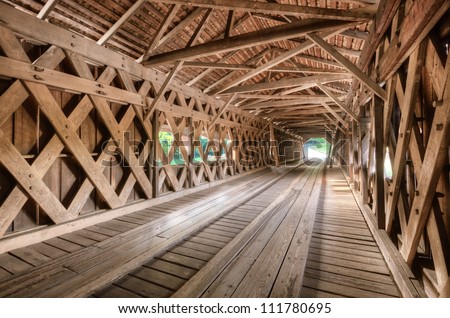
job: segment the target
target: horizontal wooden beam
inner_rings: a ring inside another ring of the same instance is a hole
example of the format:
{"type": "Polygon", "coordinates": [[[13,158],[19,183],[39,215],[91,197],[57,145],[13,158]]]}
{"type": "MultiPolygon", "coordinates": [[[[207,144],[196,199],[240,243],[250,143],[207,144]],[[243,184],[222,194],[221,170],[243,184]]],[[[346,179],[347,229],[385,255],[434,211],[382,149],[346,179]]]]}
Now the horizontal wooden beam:
{"type": "Polygon", "coordinates": [[[233,87],[223,92],[224,94],[249,92],[258,91],[268,90],[272,89],[293,87],[307,85],[315,86],[317,82],[324,83],[338,81],[346,80],[350,80],[352,77],[352,75],[347,73],[348,74],[337,74],[317,75],[298,78],[288,79],[284,79],[274,82],[269,82],[233,87]]]}
{"type": "Polygon", "coordinates": [[[253,12],[260,13],[299,16],[317,17],[330,19],[353,20],[364,20],[373,18],[375,13],[373,7],[345,10],[331,9],[318,7],[293,5],[287,4],[271,3],[255,1],[237,0],[216,0],[212,1],[208,0],[158,0],[159,3],[173,3],[198,7],[204,7],[223,10],[229,10],[253,12]]]}
{"type": "MultiPolygon", "coordinates": [[[[278,100],[284,100],[295,99],[308,98],[313,95],[284,95],[276,94],[272,95],[254,94],[240,94],[239,93],[238,98],[252,99],[269,100],[273,101],[278,100]]],[[[326,97],[326,95],[316,95],[313,97],[326,97]]]]}
{"type": "MultiPolygon", "coordinates": [[[[36,69],[32,64],[17,61],[4,57],[0,57],[0,74],[12,78],[17,78],[28,81],[47,85],[48,86],[55,87],[72,92],[77,92],[101,97],[106,99],[124,104],[133,104],[139,106],[145,107],[153,101],[152,98],[104,84],[100,90],[97,82],[45,68],[36,69]]],[[[194,117],[206,121],[212,120],[212,116],[201,112],[191,110],[185,107],[174,105],[164,101],[160,101],[157,106],[158,110],[174,114],[176,116],[194,117]]],[[[222,119],[218,119],[218,123],[226,124],[232,127],[240,126],[241,124],[231,121],[222,119]]],[[[254,114],[247,114],[254,119],[254,114]]],[[[246,128],[259,130],[250,126],[246,128]]],[[[237,109],[233,110],[243,112],[237,109]]]]}
{"type": "MultiPolygon", "coordinates": [[[[183,63],[183,67],[202,68],[212,69],[233,70],[252,70],[257,68],[258,66],[254,65],[238,64],[234,64],[214,62],[198,62],[188,61],[183,63]]],[[[331,69],[316,68],[304,66],[303,68],[302,66],[291,68],[293,67],[284,67],[278,66],[270,69],[270,71],[275,72],[303,73],[327,73],[331,74],[340,73],[346,73],[346,71],[331,69]]]]}
{"type": "Polygon", "coordinates": [[[178,192],[174,192],[151,200],[139,200],[127,205],[114,209],[97,211],[91,214],[83,215],[74,220],[54,225],[50,227],[43,227],[8,236],[2,239],[0,246],[0,254],[16,249],[47,240],[58,236],[76,231],[99,223],[104,222],[138,211],[170,201],[183,196],[199,192],[200,191],[209,189],[218,185],[263,171],[267,167],[262,167],[220,180],[202,184],[194,188],[185,189],[178,192]]]}
{"type": "Polygon", "coordinates": [[[303,96],[296,99],[285,100],[277,101],[268,101],[254,104],[250,105],[245,105],[245,104],[239,107],[245,109],[249,107],[254,108],[269,108],[283,106],[290,106],[310,104],[315,104],[315,103],[319,104],[323,102],[327,102],[331,100],[328,96],[312,96],[304,95],[304,98],[303,96]]]}
{"type": "MultiPolygon", "coordinates": [[[[124,56],[79,35],[46,22],[14,8],[0,1],[0,25],[4,26],[17,34],[45,43],[57,46],[57,47],[75,52],[83,56],[88,60],[112,67],[119,70],[122,70],[134,77],[160,85],[164,83],[166,76],[160,72],[154,70],[150,68],[146,68],[129,57],[124,56]],[[48,34],[52,34],[51,38],[48,34]]],[[[169,89],[179,92],[186,96],[198,98],[203,102],[210,103],[214,108],[219,108],[224,103],[196,89],[183,84],[175,79],[170,86],[169,89]]],[[[237,108],[233,108],[229,111],[248,117],[253,117],[253,115],[237,108]]]]}
{"type": "Polygon", "coordinates": [[[152,56],[142,65],[146,66],[153,66],[170,63],[180,60],[188,60],[208,56],[219,53],[231,51],[287,39],[305,34],[309,32],[316,31],[326,30],[343,24],[343,22],[338,20],[308,19],[296,22],[255,31],[235,36],[200,44],[189,48],[185,48],[152,56]]]}

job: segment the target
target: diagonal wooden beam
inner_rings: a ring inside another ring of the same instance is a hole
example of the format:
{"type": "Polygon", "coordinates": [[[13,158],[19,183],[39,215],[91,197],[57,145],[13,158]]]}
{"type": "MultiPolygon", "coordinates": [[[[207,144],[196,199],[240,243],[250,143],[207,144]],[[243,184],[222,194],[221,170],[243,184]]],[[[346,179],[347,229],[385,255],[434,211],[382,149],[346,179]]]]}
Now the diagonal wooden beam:
{"type": "Polygon", "coordinates": [[[350,10],[341,10],[315,7],[263,2],[242,0],[216,0],[212,1],[208,0],[158,0],[158,2],[165,3],[173,3],[187,5],[191,5],[197,7],[205,7],[215,9],[227,10],[244,11],[260,13],[286,15],[315,17],[331,19],[356,20],[362,20],[371,19],[374,14],[374,9],[373,7],[350,10]]]}
{"type": "MultiPolygon", "coordinates": [[[[186,83],[186,85],[191,86],[193,85],[206,76],[213,71],[213,69],[209,69],[202,72],[186,83]]],[[[230,59],[233,55],[237,53],[239,51],[233,51],[226,54],[226,55],[219,59],[217,63],[223,63],[230,59]]]]}
{"type": "Polygon", "coordinates": [[[328,96],[345,112],[354,120],[358,123],[359,119],[357,115],[351,110],[325,86],[323,84],[319,83],[317,83],[317,86],[328,96]]]}
{"type": "Polygon", "coordinates": [[[383,81],[393,76],[393,75],[418,46],[428,35],[432,29],[447,11],[450,7],[450,2],[447,0],[418,0],[413,2],[407,14],[398,29],[399,31],[391,41],[389,46],[383,55],[379,62],[379,80],[383,81]]]}
{"type": "Polygon", "coordinates": [[[183,61],[178,61],[172,68],[170,72],[167,76],[164,82],[160,88],[156,96],[148,106],[146,110],[146,114],[144,120],[148,120],[152,115],[156,108],[163,98],[166,91],[168,87],[172,82],[175,78],[176,75],[181,68],[183,64],[183,61]]]}
{"type": "MultiPolygon", "coordinates": [[[[4,235],[8,228],[27,201],[29,197],[21,187],[17,186],[13,189],[0,207],[0,237],[4,235]]],[[[43,178],[54,162],[65,147],[58,136],[54,135],[33,162],[30,168],[36,171],[35,178],[43,178]]],[[[10,117],[17,107],[26,99],[22,98],[29,95],[18,79],[8,89],[0,98],[0,104],[7,106],[1,108],[0,114],[5,116],[5,120],[10,117]],[[11,93],[18,99],[10,99],[6,98],[5,104],[2,103],[4,96],[9,96],[11,93]]],[[[12,33],[0,27],[0,45],[8,56],[14,55],[25,61],[29,59],[12,33]]],[[[39,58],[33,64],[41,67],[46,66],[52,68],[56,68],[65,56],[61,49],[52,46],[39,58]]],[[[69,116],[69,118],[77,128],[87,116],[92,109],[92,105],[86,95],[78,104],[69,116]]],[[[108,70],[105,70],[99,78],[99,82],[109,83],[113,78],[108,70]]],[[[68,211],[66,217],[70,219],[72,214],[68,211]]],[[[3,124],[0,119],[0,126],[3,124]]],[[[58,222],[54,218],[53,221],[58,222]]]]}
{"type": "Polygon", "coordinates": [[[448,134],[450,133],[450,58],[447,58],[445,70],[446,75],[444,79],[445,84],[444,95],[442,98],[442,103],[437,108],[434,115],[432,128],[430,134],[429,140],[423,161],[422,168],[418,177],[418,182],[416,196],[411,208],[411,213],[408,224],[406,233],[403,237],[403,244],[400,250],[407,263],[411,265],[417,252],[417,248],[424,229],[429,216],[437,185],[446,161],[449,142],[448,134]]]}
{"type": "MultiPolygon", "coordinates": [[[[152,186],[143,169],[139,164],[138,160],[135,156],[134,152],[125,137],[125,132],[122,127],[118,124],[112,111],[109,105],[105,99],[100,97],[91,95],[89,97],[106,127],[110,133],[112,138],[115,142],[120,152],[128,164],[128,166],[148,199],[152,197],[152,186]]],[[[94,78],[86,62],[80,55],[74,54],[70,54],[70,61],[79,76],[87,79],[94,80],[94,78]]]]}
{"type": "MultiPolygon", "coordinates": [[[[236,79],[225,85],[219,89],[211,92],[212,96],[213,95],[220,93],[230,88],[238,85],[251,78],[256,76],[261,73],[266,71],[274,66],[279,64],[315,46],[315,43],[308,39],[307,41],[292,49],[283,53],[277,57],[258,67],[254,70],[252,70],[236,79]]],[[[343,30],[355,25],[355,23],[347,24],[345,23],[341,25],[331,29],[328,31],[323,32],[322,37],[327,38],[332,37],[339,33],[343,30]]]]}
{"type": "Polygon", "coordinates": [[[333,47],[329,44],[316,33],[310,33],[306,35],[320,47],[326,51],[329,54],[338,62],[350,72],[353,74],[372,91],[385,101],[387,97],[386,91],[383,89],[373,80],[355,65],[348,60],[333,47]]]}
{"type": "Polygon", "coordinates": [[[231,36],[231,33],[234,27],[235,11],[231,10],[230,10],[228,14],[227,21],[224,34],[224,38],[227,38],[231,36]]]}
{"type": "Polygon", "coordinates": [[[47,213],[49,217],[57,223],[65,222],[69,219],[66,209],[51,191],[39,176],[39,172],[34,167],[30,166],[17,149],[8,139],[2,131],[0,131],[0,161],[5,168],[11,173],[24,190],[22,193],[26,193],[28,195],[47,213]]]}
{"type": "MultiPolygon", "coordinates": [[[[214,82],[203,90],[205,93],[209,93],[213,95],[215,95],[216,90],[214,91],[213,89],[218,86],[234,77],[235,75],[240,73],[240,71],[233,71],[231,72],[230,72],[225,76],[214,82]]],[[[274,51],[271,49],[267,48],[256,55],[251,57],[248,61],[245,62],[248,64],[257,64],[262,60],[265,55],[274,51]]]]}
{"type": "Polygon", "coordinates": [[[225,111],[232,102],[236,96],[236,94],[233,94],[221,107],[218,111],[214,118],[213,118],[209,124],[209,128],[214,127],[215,124],[220,117],[225,111]]]}
{"type": "Polygon", "coordinates": [[[120,28],[129,18],[135,14],[135,12],[148,0],[137,0],[119,19],[119,20],[114,23],[111,27],[97,42],[97,44],[102,45],[106,43],[120,28]]]}
{"type": "MultiPolygon", "coordinates": [[[[40,108],[53,125],[59,137],[73,154],[76,159],[80,164],[93,184],[95,184],[100,193],[111,207],[117,207],[122,204],[103,174],[93,167],[92,162],[92,158],[78,136],[73,127],[73,123],[70,122],[62,111],[60,106],[55,100],[50,91],[45,85],[24,81],[24,85],[35,100],[39,104],[40,108]]],[[[16,54],[26,55],[17,39],[9,32],[8,44],[3,44],[5,37],[8,33],[3,30],[2,43],[2,47],[6,52],[10,51],[16,51],[16,54]]]]}
{"type": "Polygon", "coordinates": [[[142,65],[149,66],[153,66],[170,63],[179,60],[186,60],[203,57],[219,53],[226,52],[269,43],[287,39],[308,33],[308,32],[325,30],[342,25],[346,23],[338,20],[308,19],[295,22],[255,31],[198,45],[192,47],[177,50],[152,56],[142,65]]]}
{"type": "Polygon", "coordinates": [[[48,0],[40,11],[37,15],[36,17],[40,19],[44,20],[48,17],[51,12],[55,7],[58,4],[59,0],[48,0]]]}
{"type": "MultiPolygon", "coordinates": [[[[395,212],[400,192],[400,188],[402,183],[405,164],[405,157],[409,144],[412,123],[415,105],[417,100],[422,70],[423,60],[426,47],[425,40],[413,53],[409,58],[408,71],[408,76],[406,82],[405,91],[403,101],[403,105],[400,105],[402,113],[394,159],[392,167],[394,173],[393,177],[393,181],[390,186],[390,194],[387,201],[386,210],[386,230],[389,234],[392,229],[395,212]]],[[[401,81],[397,81],[398,89],[401,90],[401,81]]]]}
{"type": "Polygon", "coordinates": [[[334,117],[346,128],[348,128],[348,122],[347,122],[335,111],[327,104],[325,102],[321,102],[321,105],[330,112],[333,116],[334,117]]]}
{"type": "MultiPolygon", "coordinates": [[[[161,100],[166,90],[175,77],[177,73],[183,65],[184,61],[178,61],[175,65],[171,70],[169,74],[166,78],[162,86],[161,86],[157,95],[149,106],[146,114],[144,120],[148,120],[151,116],[156,108],[157,105],[161,100]]],[[[197,41],[202,31],[210,17],[212,10],[208,8],[208,10],[203,17],[196,30],[187,44],[186,47],[189,47],[197,41]]]]}
{"type": "Polygon", "coordinates": [[[139,62],[146,62],[158,46],[161,39],[172,21],[181,6],[179,4],[175,4],[170,7],[169,11],[163,20],[156,33],[151,43],[146,51],[142,56],[142,57],[137,60],[139,62]]]}
{"type": "MultiPolygon", "coordinates": [[[[5,233],[9,225],[15,218],[25,204],[28,199],[28,197],[20,187],[16,186],[7,197],[0,208],[0,237],[5,233]]],[[[64,145],[61,141],[58,136],[54,135],[50,140],[34,161],[31,167],[37,170],[36,177],[43,178],[59,155],[64,149],[64,145]]],[[[87,116],[93,107],[86,95],[78,104],[72,113],[70,114],[69,119],[78,127],[87,116]]],[[[69,211],[67,215],[72,215],[69,211]]]]}
{"type": "Polygon", "coordinates": [[[55,100],[48,88],[44,85],[30,82],[24,82],[30,93],[39,105],[41,109],[53,126],[59,137],[62,139],[69,150],[74,156],[90,180],[95,186],[103,197],[108,205],[112,208],[120,207],[122,203],[101,170],[96,165],[90,154],[74,129],[73,125],[64,114],[60,106],[55,100]]]}
{"type": "Polygon", "coordinates": [[[162,47],[176,37],[177,37],[182,30],[191,23],[206,10],[202,9],[204,8],[197,8],[185,18],[172,29],[163,36],[159,41],[156,47],[156,48],[160,48],[162,47]]]}

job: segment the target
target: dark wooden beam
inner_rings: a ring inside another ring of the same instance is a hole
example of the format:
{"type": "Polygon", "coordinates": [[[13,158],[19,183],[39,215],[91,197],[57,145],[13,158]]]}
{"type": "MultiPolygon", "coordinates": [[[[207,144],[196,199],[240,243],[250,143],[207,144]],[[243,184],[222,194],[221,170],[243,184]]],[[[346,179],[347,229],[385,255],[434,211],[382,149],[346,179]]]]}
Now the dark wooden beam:
{"type": "Polygon", "coordinates": [[[148,66],[152,66],[170,63],[180,60],[188,60],[208,56],[219,53],[231,51],[287,39],[305,34],[309,32],[324,30],[343,25],[343,21],[335,20],[309,19],[288,24],[277,26],[243,34],[206,43],[187,48],[177,50],[152,56],[143,65],[148,66]]]}
{"type": "Polygon", "coordinates": [[[345,10],[332,9],[317,7],[304,6],[285,4],[261,2],[257,1],[235,0],[216,0],[212,1],[208,0],[158,0],[159,3],[166,3],[186,5],[191,5],[197,7],[205,7],[214,9],[227,10],[243,11],[270,14],[301,16],[325,18],[329,19],[352,20],[364,20],[371,19],[375,13],[372,6],[364,8],[345,10]]]}
{"type": "Polygon", "coordinates": [[[376,96],[372,100],[371,110],[372,130],[373,134],[372,141],[374,149],[375,159],[374,165],[375,167],[375,175],[373,196],[374,204],[373,208],[376,216],[378,228],[381,229],[385,229],[386,222],[385,209],[384,182],[384,154],[385,152],[383,146],[384,145],[383,138],[383,101],[376,96]]]}

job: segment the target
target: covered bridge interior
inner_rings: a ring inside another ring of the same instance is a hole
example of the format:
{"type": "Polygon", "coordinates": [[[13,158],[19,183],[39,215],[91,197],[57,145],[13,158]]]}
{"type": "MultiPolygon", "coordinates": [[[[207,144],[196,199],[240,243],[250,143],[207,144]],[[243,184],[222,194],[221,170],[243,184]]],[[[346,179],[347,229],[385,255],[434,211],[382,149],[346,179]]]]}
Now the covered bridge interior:
{"type": "Polygon", "coordinates": [[[446,0],[135,0],[0,0],[0,297],[450,297],[450,185],[449,181],[450,101],[450,2],[446,0]],[[324,154],[324,160],[308,157],[310,147],[324,154]]]}

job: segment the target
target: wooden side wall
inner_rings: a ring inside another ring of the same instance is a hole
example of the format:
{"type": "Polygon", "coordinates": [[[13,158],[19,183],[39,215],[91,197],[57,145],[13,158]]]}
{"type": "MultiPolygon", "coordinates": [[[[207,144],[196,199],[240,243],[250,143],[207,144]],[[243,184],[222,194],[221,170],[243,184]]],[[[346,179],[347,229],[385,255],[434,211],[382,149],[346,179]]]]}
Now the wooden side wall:
{"type": "Polygon", "coordinates": [[[378,228],[385,232],[401,257],[418,278],[429,296],[445,296],[445,286],[449,286],[450,188],[449,182],[450,102],[450,60],[448,56],[450,17],[448,1],[382,1],[368,46],[363,53],[360,67],[386,91],[386,100],[377,97],[360,81],[354,81],[348,104],[359,116],[360,120],[351,122],[348,131],[349,146],[347,150],[350,166],[348,173],[355,188],[360,194],[364,203],[369,206],[377,222],[378,228]],[[388,160],[392,166],[392,175],[384,173],[388,160]],[[369,53],[371,44],[374,54],[369,53]]]}
{"type": "Polygon", "coordinates": [[[226,101],[214,99],[192,88],[176,82],[171,84],[155,107],[150,107],[166,77],[95,43],[6,6],[1,12],[0,34],[0,238],[37,227],[76,221],[80,217],[100,210],[119,209],[130,212],[134,211],[133,203],[149,201],[167,194],[190,189],[278,162],[278,150],[270,147],[276,128],[254,115],[226,105],[226,101]],[[168,149],[162,145],[159,135],[161,131],[172,133],[173,140],[168,149]],[[202,146],[200,139],[208,138],[207,144],[202,146]]]}

